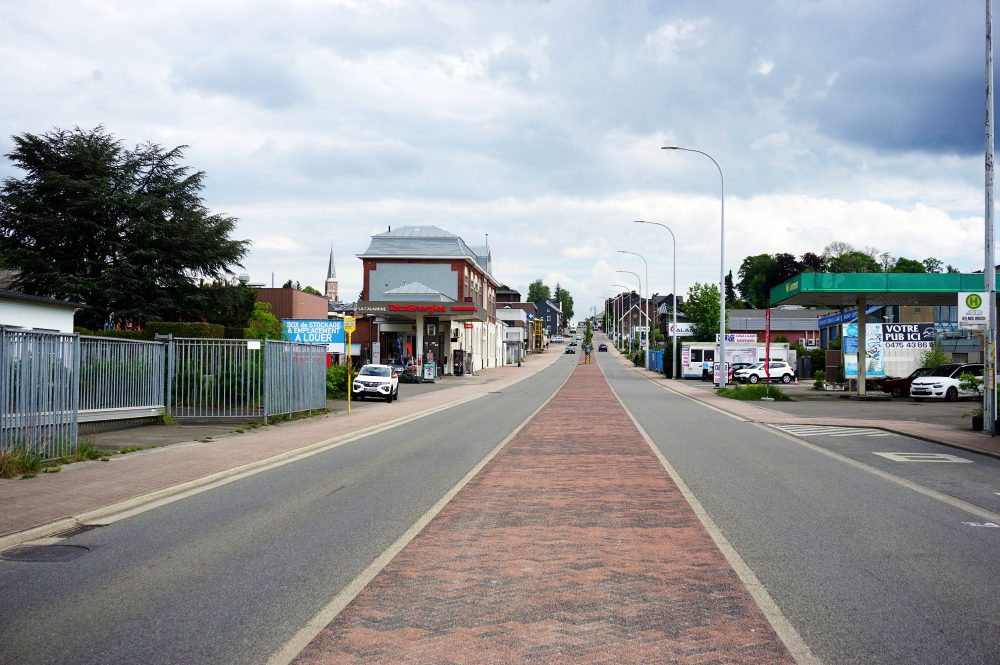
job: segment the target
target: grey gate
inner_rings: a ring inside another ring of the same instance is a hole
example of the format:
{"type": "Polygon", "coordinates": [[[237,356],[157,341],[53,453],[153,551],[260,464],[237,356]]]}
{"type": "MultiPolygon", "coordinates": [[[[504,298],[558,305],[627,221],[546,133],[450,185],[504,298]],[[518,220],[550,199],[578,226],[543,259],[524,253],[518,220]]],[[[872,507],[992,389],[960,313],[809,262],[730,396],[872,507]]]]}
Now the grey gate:
{"type": "Polygon", "coordinates": [[[265,420],[270,416],[325,408],[325,347],[269,340],[179,339],[168,342],[167,392],[168,410],[173,417],[184,419],[207,419],[222,418],[247,420],[256,419],[265,420]]]}
{"type": "Polygon", "coordinates": [[[76,335],[70,334],[2,329],[0,333],[0,453],[22,448],[50,459],[75,453],[77,441],[77,417],[79,394],[79,341],[76,335]]]}

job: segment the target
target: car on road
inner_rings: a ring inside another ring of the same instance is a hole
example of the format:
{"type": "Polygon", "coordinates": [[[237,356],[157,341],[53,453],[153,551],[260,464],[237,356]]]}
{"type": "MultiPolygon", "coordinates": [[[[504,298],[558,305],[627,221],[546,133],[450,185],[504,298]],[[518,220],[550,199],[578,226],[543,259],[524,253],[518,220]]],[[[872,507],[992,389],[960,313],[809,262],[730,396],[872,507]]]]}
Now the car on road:
{"type": "Polygon", "coordinates": [[[608,347],[606,343],[600,343],[598,347],[598,351],[601,352],[606,352],[608,351],[608,347]]]}
{"type": "Polygon", "coordinates": [[[932,372],[934,368],[928,367],[921,367],[914,371],[906,377],[886,377],[880,384],[881,391],[889,394],[893,397],[906,397],[910,395],[910,387],[913,380],[919,377],[926,376],[932,372]]]}
{"type": "Polygon", "coordinates": [[[352,384],[352,393],[355,398],[360,399],[371,397],[383,399],[389,403],[398,399],[399,376],[390,365],[366,364],[359,371],[352,384]]]}
{"type": "Polygon", "coordinates": [[[749,367],[738,370],[733,374],[735,380],[744,383],[756,384],[762,381],[767,381],[769,375],[772,382],[779,381],[786,384],[792,382],[795,378],[794,370],[787,362],[771,360],[766,368],[766,362],[759,362],[754,364],[749,367]]]}
{"type": "Polygon", "coordinates": [[[578,345],[577,341],[573,340],[575,341],[571,341],[568,346],[571,347],[577,347],[578,345]]]}
{"type": "Polygon", "coordinates": [[[567,354],[575,354],[576,352],[574,346],[567,346],[564,353],[567,354]]]}
{"type": "Polygon", "coordinates": [[[970,388],[962,388],[960,376],[964,374],[970,374],[981,379],[983,375],[984,365],[979,363],[965,364],[950,363],[935,367],[929,374],[913,379],[910,386],[910,395],[916,401],[921,401],[925,399],[941,399],[947,401],[955,401],[961,397],[971,397],[980,395],[978,390],[970,388]]]}
{"type": "Polygon", "coordinates": [[[556,335],[551,341],[554,343],[563,343],[564,341],[564,337],[560,335],[556,335]]]}

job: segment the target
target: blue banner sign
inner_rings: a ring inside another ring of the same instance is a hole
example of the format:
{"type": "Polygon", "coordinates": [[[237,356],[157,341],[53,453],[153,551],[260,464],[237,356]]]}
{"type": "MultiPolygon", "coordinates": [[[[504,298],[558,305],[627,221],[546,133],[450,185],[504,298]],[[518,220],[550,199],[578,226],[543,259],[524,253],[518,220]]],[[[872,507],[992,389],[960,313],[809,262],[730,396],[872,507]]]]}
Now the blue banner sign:
{"type": "Polygon", "coordinates": [[[286,319],[281,321],[283,339],[287,341],[312,344],[344,344],[345,340],[343,321],[338,319],[320,320],[312,319],[308,320],[302,319],[286,319]]]}
{"type": "MultiPolygon", "coordinates": [[[[844,323],[852,323],[857,321],[857,308],[849,311],[835,314],[819,318],[817,322],[819,328],[843,324],[844,323]]],[[[866,312],[870,315],[883,308],[883,306],[873,306],[866,307],[866,312]]]]}

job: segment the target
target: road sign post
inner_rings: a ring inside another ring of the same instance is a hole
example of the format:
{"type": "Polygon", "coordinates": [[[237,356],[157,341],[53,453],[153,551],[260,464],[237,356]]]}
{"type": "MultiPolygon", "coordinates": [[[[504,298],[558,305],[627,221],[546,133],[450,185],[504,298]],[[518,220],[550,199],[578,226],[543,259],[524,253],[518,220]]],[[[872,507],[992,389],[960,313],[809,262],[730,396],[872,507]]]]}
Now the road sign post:
{"type": "Polygon", "coordinates": [[[347,336],[346,352],[347,354],[347,394],[348,404],[347,413],[351,414],[351,400],[353,389],[352,359],[351,354],[352,348],[351,341],[351,337],[356,328],[356,319],[352,316],[344,316],[344,330],[347,336]]]}

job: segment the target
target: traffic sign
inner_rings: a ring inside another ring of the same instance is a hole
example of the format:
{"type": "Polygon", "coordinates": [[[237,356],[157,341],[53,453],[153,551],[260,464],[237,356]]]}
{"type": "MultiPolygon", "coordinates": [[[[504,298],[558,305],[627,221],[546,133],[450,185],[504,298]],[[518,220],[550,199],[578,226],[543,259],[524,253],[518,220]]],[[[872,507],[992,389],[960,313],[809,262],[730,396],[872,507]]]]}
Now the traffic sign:
{"type": "Polygon", "coordinates": [[[353,333],[356,329],[356,318],[352,316],[345,316],[343,321],[344,323],[344,328],[345,332],[349,333],[353,333]]]}

